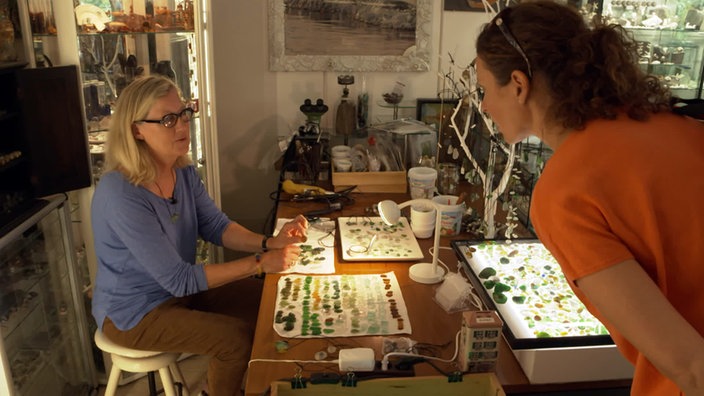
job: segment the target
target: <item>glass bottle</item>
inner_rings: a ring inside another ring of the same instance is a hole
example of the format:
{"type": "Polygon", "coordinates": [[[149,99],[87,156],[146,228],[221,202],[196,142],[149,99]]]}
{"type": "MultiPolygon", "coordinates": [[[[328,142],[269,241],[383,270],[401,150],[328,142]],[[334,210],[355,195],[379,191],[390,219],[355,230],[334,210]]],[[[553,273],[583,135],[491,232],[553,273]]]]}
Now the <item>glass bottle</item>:
{"type": "Polygon", "coordinates": [[[362,79],[362,86],[361,91],[358,96],[357,107],[357,128],[362,129],[368,126],[368,121],[369,113],[368,102],[369,98],[366,87],[366,78],[363,74],[362,79]]]}
{"type": "Polygon", "coordinates": [[[354,76],[345,75],[343,76],[338,76],[338,84],[344,85],[343,93],[336,112],[335,126],[336,134],[345,137],[345,144],[348,144],[348,137],[354,132],[356,125],[356,111],[355,106],[349,99],[349,90],[347,86],[354,83],[354,76]]]}
{"type": "Polygon", "coordinates": [[[17,60],[17,55],[15,47],[14,25],[13,24],[4,11],[0,13],[0,62],[12,62],[17,60]]]}

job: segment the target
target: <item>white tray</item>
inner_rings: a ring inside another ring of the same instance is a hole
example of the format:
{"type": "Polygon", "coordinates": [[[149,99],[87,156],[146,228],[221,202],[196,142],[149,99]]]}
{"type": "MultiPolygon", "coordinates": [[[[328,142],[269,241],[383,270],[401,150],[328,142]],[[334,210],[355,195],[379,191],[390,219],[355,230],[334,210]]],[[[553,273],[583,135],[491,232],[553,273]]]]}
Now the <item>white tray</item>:
{"type": "Polygon", "coordinates": [[[342,257],[344,261],[416,261],[425,258],[406,218],[402,216],[396,225],[388,226],[378,217],[356,216],[354,217],[342,217],[338,218],[340,234],[342,257]],[[366,249],[371,239],[376,233],[377,237],[369,252],[354,252],[354,248],[366,249]]]}

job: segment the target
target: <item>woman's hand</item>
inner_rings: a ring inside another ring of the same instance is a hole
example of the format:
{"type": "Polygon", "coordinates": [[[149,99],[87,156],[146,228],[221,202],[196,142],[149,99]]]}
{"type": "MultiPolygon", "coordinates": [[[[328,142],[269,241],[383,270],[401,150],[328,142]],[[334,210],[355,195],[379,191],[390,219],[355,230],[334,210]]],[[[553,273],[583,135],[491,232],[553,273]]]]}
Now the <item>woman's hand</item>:
{"type": "Polygon", "coordinates": [[[300,247],[294,244],[290,244],[278,249],[274,249],[262,254],[260,266],[263,272],[271,273],[284,271],[295,265],[298,261],[301,251],[300,247]]]}
{"type": "Polygon", "coordinates": [[[273,249],[282,248],[291,244],[304,242],[307,240],[308,220],[303,216],[299,214],[296,218],[284,224],[278,234],[267,241],[267,249],[273,249]]]}

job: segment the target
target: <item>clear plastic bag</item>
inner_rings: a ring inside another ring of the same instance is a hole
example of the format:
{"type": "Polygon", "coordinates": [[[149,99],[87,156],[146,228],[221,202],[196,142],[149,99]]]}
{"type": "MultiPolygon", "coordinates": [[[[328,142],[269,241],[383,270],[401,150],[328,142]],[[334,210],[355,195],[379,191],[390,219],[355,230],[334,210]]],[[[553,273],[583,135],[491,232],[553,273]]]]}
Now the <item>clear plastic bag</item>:
{"type": "Polygon", "coordinates": [[[457,273],[449,273],[445,278],[442,284],[436,288],[434,299],[446,312],[451,313],[466,310],[470,308],[470,296],[472,288],[468,281],[461,275],[457,273]]]}

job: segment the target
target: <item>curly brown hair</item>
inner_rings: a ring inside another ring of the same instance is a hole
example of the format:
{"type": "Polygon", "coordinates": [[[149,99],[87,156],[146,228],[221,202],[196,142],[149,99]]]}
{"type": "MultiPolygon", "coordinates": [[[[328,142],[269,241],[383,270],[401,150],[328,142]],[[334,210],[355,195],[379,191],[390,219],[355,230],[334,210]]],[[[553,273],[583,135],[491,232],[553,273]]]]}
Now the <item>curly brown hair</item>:
{"type": "Polygon", "coordinates": [[[553,103],[547,116],[569,129],[582,130],[588,121],[595,119],[614,119],[622,111],[634,120],[646,120],[650,114],[670,110],[670,91],[654,76],[648,75],[641,70],[638,64],[637,45],[632,36],[621,26],[604,24],[597,18],[590,28],[582,16],[571,7],[545,0],[521,3],[503,10],[489,23],[484,25],[476,42],[477,55],[483,60],[500,85],[508,84],[512,71],[520,70],[528,75],[528,65],[516,48],[512,46],[496,24],[496,19],[500,18],[526,54],[534,77],[539,74],[547,83],[553,103]]]}

